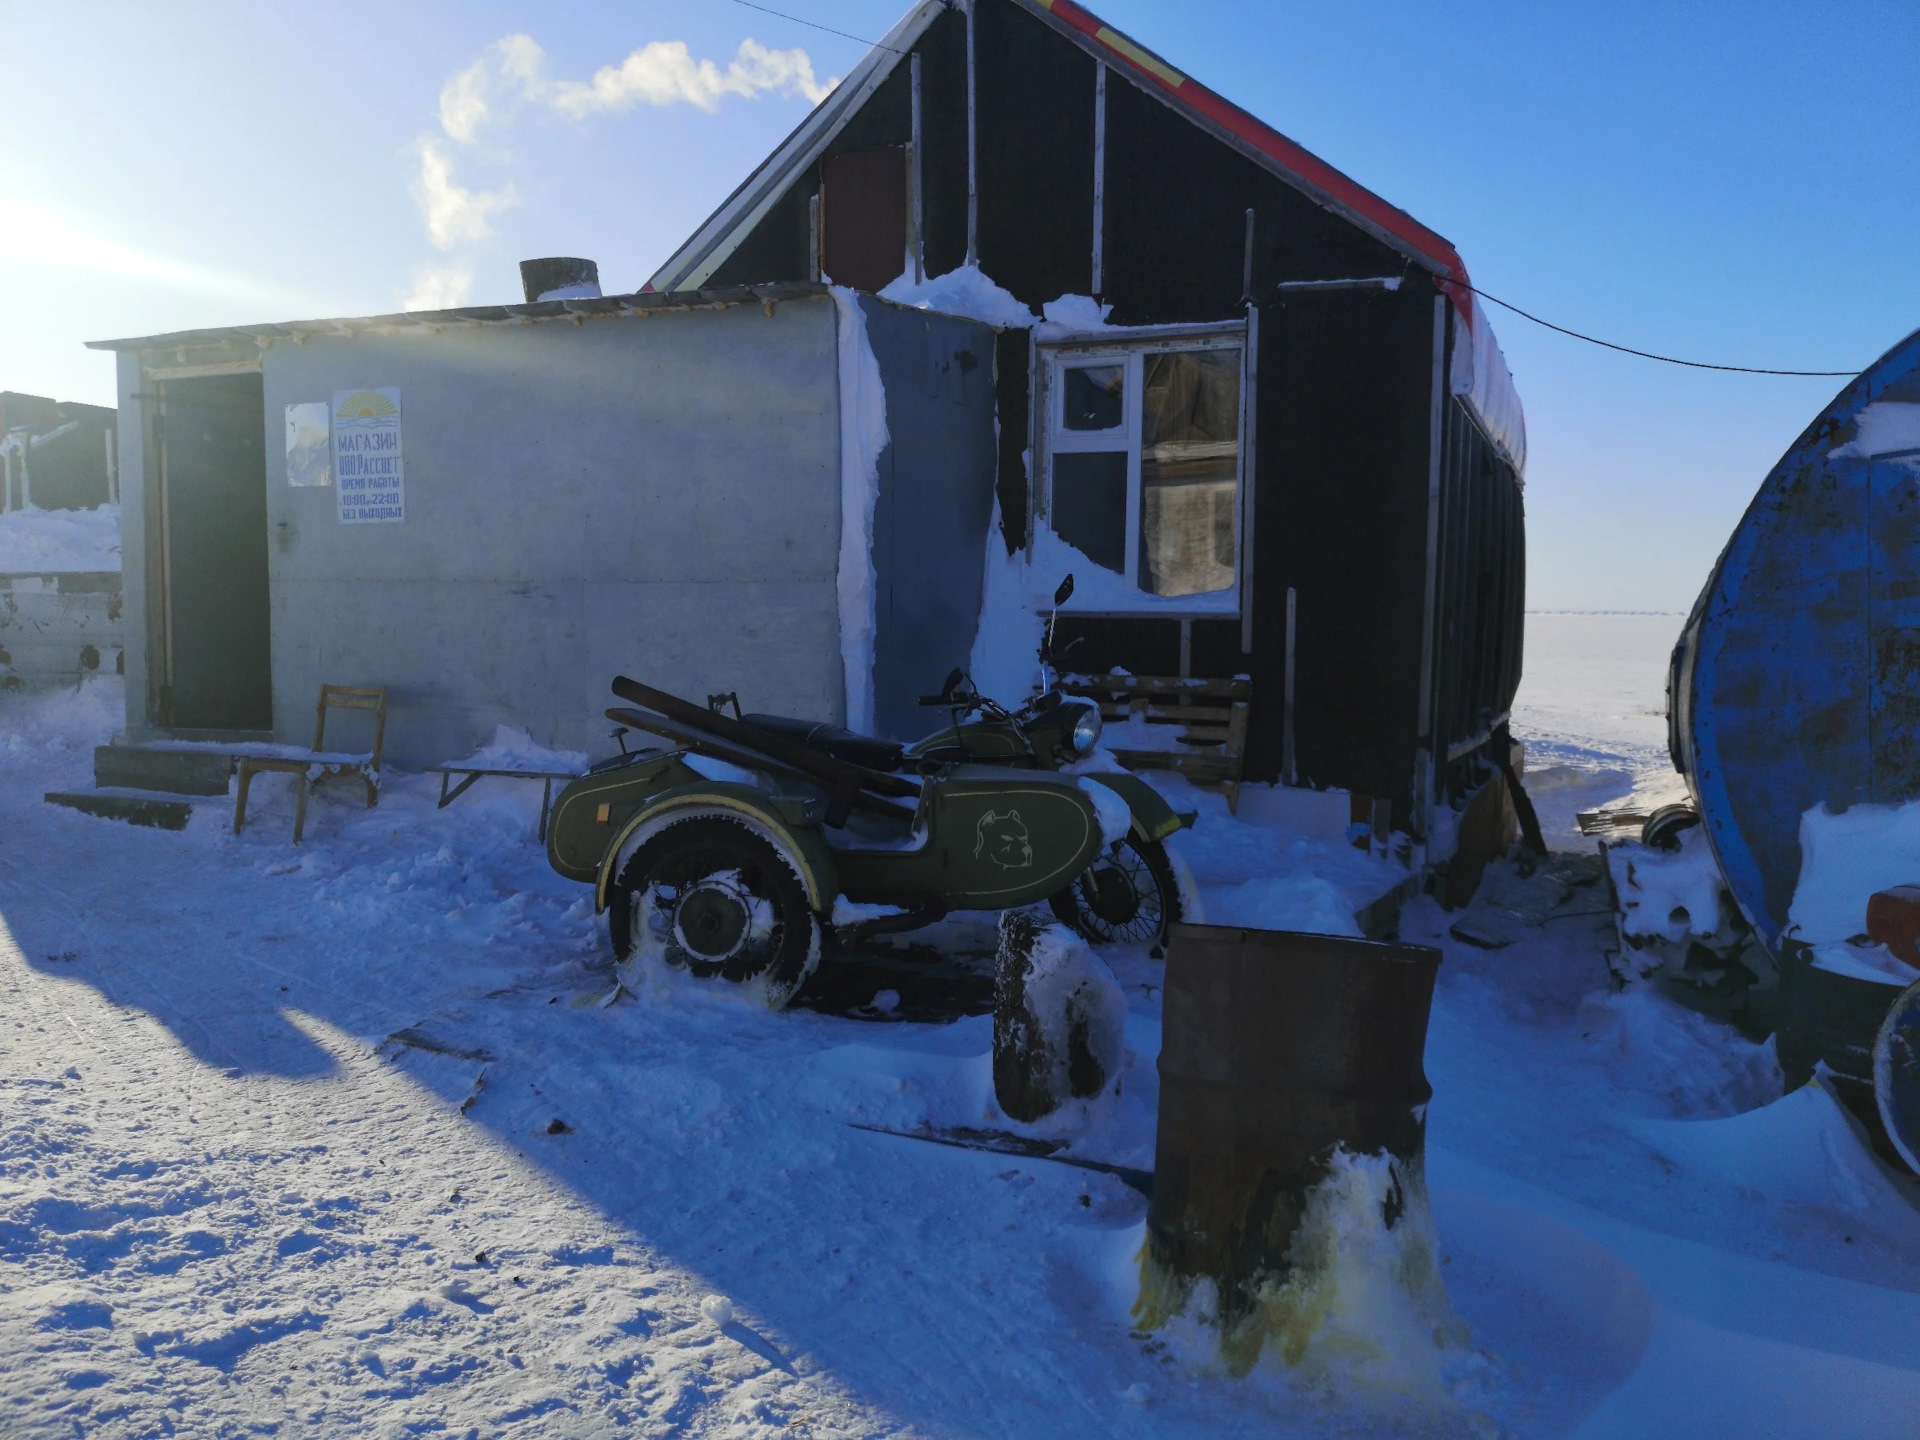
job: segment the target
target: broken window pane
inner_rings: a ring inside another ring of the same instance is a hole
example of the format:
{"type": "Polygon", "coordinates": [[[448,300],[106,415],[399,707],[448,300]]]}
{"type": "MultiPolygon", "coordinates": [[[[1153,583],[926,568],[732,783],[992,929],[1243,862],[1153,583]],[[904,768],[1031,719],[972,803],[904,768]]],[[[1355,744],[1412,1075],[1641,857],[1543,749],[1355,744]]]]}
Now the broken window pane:
{"type": "Polygon", "coordinates": [[[1128,477],[1128,454],[1123,451],[1110,452],[1062,453],[1054,456],[1050,523],[1059,537],[1083,552],[1090,560],[1118,574],[1125,572],[1128,477]]]}
{"type": "Polygon", "coordinates": [[[1063,373],[1063,426],[1069,431],[1100,431],[1120,428],[1123,423],[1124,401],[1124,365],[1112,364],[1066,368],[1063,373]]]}
{"type": "Polygon", "coordinates": [[[1231,588],[1235,577],[1239,418],[1240,352],[1236,349],[1160,353],[1145,357],[1142,412],[1141,515],[1138,578],[1141,589],[1162,596],[1196,595],[1231,588]]]}

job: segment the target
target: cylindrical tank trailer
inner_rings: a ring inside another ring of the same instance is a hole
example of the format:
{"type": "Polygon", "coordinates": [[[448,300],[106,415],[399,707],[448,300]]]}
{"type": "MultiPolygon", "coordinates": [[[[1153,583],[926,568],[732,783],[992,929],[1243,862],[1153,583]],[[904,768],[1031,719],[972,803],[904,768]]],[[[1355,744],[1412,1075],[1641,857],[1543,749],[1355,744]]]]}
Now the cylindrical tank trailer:
{"type": "Polygon", "coordinates": [[[1837,1087],[1862,1110],[1871,1110],[1874,1032],[1910,976],[1879,947],[1849,943],[1866,933],[1868,898],[1895,885],[1920,884],[1920,677],[1920,332],[1915,332],[1848,384],[1799,437],[1765,479],[1714,568],[1675,646],[1669,680],[1670,751],[1685,777],[1731,895],[1780,966],[1779,1053],[1790,1084],[1805,1080],[1820,1059],[1836,1072],[1837,1087]]]}

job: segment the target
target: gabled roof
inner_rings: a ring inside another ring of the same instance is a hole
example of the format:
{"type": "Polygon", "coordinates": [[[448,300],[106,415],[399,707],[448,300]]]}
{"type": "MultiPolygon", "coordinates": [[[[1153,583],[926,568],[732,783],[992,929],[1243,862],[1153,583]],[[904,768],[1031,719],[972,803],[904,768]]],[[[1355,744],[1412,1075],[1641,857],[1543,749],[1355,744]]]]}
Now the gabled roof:
{"type": "MultiPolygon", "coordinates": [[[[1450,242],[1241,108],[1186,75],[1071,0],[1015,0],[1094,58],[1119,70],[1210,133],[1434,274],[1470,324],[1473,315],[1464,264],[1450,242]]],[[[834,91],[651,278],[648,289],[668,290],[701,283],[718,268],[786,190],[792,179],[818,159],[864,101],[884,82],[931,23],[948,6],[940,0],[924,0],[899,21],[834,91]]]]}
{"type": "MultiPolygon", "coordinates": [[[[1465,266],[1449,241],[1241,108],[1186,75],[1071,0],[1017,0],[1052,23],[1052,27],[1098,59],[1120,69],[1201,126],[1331,210],[1337,212],[1446,281],[1466,282],[1465,266]]],[[[1469,292],[1463,285],[1442,285],[1462,314],[1470,313],[1469,292]]]]}
{"type": "Polygon", "coordinates": [[[941,0],[921,0],[879,41],[832,92],[651,277],[644,289],[666,291],[702,286],[783,195],[793,178],[815,162],[858,110],[889,77],[924,32],[949,7],[941,0]]]}

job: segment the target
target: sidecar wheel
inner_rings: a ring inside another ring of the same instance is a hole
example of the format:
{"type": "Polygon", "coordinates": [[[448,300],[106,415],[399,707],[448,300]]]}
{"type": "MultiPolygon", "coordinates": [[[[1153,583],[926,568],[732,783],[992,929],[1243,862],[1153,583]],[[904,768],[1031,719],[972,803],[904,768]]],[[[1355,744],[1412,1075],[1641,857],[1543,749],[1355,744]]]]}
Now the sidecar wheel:
{"type": "Polygon", "coordinates": [[[1127,943],[1163,946],[1170,926],[1181,919],[1179,889],[1163,844],[1130,834],[1117,847],[1103,852],[1086,871],[1048,900],[1055,915],[1093,943],[1127,943]]]}
{"type": "Polygon", "coordinates": [[[762,984],[770,1008],[784,1007],[819,962],[820,933],[800,877],[779,849],[738,821],[709,815],[668,823],[635,850],[609,893],[609,928],[616,961],[623,965],[656,957],[700,977],[762,984]]]}

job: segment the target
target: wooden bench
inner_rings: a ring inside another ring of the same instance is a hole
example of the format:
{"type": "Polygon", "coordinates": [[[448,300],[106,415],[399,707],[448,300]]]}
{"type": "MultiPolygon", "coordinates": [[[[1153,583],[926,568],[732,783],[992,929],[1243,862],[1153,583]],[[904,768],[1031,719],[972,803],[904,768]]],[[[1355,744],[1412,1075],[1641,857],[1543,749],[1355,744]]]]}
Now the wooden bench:
{"type": "Polygon", "coordinates": [[[1194,784],[1221,790],[1236,813],[1243,770],[1253,685],[1249,678],[1213,679],[1150,676],[1063,674],[1057,683],[1061,692],[1097,701],[1106,727],[1102,742],[1120,763],[1134,770],[1154,769],[1178,772],[1194,784]],[[1129,742],[1142,739],[1156,742],[1144,745],[1129,742]]]}
{"type": "Polygon", "coordinates": [[[302,838],[310,784],[335,775],[356,775],[365,785],[367,809],[377,805],[388,691],[383,687],[322,685],[317,708],[317,722],[313,747],[304,751],[294,747],[235,747],[238,780],[234,824],[236,835],[243,829],[252,775],[263,772],[291,773],[296,776],[296,805],[293,838],[297,844],[302,838]],[[374,728],[370,753],[328,753],[324,747],[328,708],[372,710],[374,728]]]}
{"type": "Polygon", "coordinates": [[[579,777],[583,771],[553,768],[506,768],[460,763],[432,767],[441,776],[440,793],[436,808],[445,808],[483,777],[543,781],[543,789],[537,836],[543,844],[546,840],[554,780],[565,782],[579,777]],[[463,777],[449,788],[450,779],[455,776],[463,777]]]}

